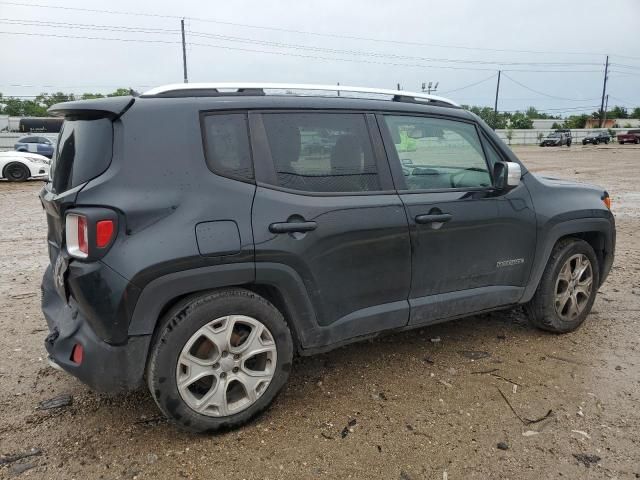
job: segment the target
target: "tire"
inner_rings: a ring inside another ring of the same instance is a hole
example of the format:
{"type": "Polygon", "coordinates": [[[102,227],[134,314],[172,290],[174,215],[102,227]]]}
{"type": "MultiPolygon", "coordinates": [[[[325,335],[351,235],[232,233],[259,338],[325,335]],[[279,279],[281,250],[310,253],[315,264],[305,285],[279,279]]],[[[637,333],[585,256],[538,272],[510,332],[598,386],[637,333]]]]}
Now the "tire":
{"type": "Polygon", "coordinates": [[[190,432],[210,432],[238,427],[263,411],[271,404],[288,379],[292,363],[293,345],[290,331],[281,313],[270,303],[259,295],[245,289],[231,288],[187,298],[169,311],[157,331],[147,366],[147,383],[153,398],[163,414],[179,427],[190,432]],[[262,352],[245,356],[244,350],[262,352]],[[220,386],[225,387],[221,394],[216,394],[220,386]],[[264,375],[254,376],[246,372],[262,373],[264,375]],[[199,368],[203,369],[197,374],[191,371],[199,368]],[[178,387],[178,377],[183,387],[178,387]],[[247,366],[251,361],[256,365],[247,366]]]}
{"type": "Polygon", "coordinates": [[[569,238],[560,241],[555,245],[536,291],[532,299],[526,306],[527,313],[531,324],[540,329],[556,333],[563,333],[570,332],[580,327],[590,312],[594,302],[599,284],[599,273],[598,262],[593,248],[585,241],[575,238],[569,238]],[[579,268],[578,261],[588,260],[589,265],[577,280],[571,275],[573,266],[579,268]],[[576,282],[577,292],[571,288],[572,282],[576,282]],[[570,274],[568,280],[563,280],[567,275],[566,265],[570,274]],[[589,276],[591,284],[586,287],[589,276]],[[572,305],[578,307],[573,310],[572,305]]]}
{"type": "Polygon", "coordinates": [[[598,145],[599,144],[599,140],[595,140],[594,143],[594,145],[598,145]]]}
{"type": "Polygon", "coordinates": [[[619,143],[620,145],[624,145],[624,141],[619,141],[619,143]]]}
{"type": "Polygon", "coordinates": [[[640,139],[635,138],[637,139],[633,142],[636,144],[639,144],[640,143],[640,139]]]}
{"type": "Polygon", "coordinates": [[[31,174],[29,170],[26,166],[21,163],[17,162],[11,162],[4,167],[3,173],[3,177],[12,182],[20,182],[28,180],[31,174]]]}

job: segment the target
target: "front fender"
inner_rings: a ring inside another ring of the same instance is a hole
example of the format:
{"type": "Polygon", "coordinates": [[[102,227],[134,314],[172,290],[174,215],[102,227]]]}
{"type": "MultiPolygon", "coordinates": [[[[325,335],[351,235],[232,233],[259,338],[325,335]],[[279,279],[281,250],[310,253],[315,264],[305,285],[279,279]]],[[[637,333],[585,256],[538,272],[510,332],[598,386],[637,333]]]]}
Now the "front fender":
{"type": "Polygon", "coordinates": [[[615,228],[613,224],[613,215],[608,218],[582,218],[562,221],[551,226],[540,236],[542,244],[536,250],[534,265],[531,274],[530,280],[519,303],[526,303],[533,297],[543,274],[552,251],[558,240],[563,237],[590,232],[596,232],[602,234],[604,239],[604,250],[605,254],[604,263],[601,267],[600,278],[602,283],[608,274],[613,262],[613,255],[615,247],[615,228]]]}

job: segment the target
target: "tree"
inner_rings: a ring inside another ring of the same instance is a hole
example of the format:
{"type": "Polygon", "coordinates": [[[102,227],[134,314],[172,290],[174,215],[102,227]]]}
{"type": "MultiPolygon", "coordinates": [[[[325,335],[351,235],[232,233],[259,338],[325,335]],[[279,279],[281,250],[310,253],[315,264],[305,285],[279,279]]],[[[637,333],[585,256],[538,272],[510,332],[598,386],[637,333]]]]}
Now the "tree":
{"type": "Polygon", "coordinates": [[[83,93],[80,98],[82,100],[93,99],[100,98],[104,98],[104,95],[99,93],[83,93]]]}
{"type": "Polygon", "coordinates": [[[107,94],[108,97],[125,96],[130,95],[131,93],[131,89],[127,88],[118,88],[117,90],[109,94],[107,94]]]}
{"type": "Polygon", "coordinates": [[[572,115],[566,118],[563,124],[563,128],[576,129],[581,129],[585,128],[586,123],[589,117],[586,113],[581,115],[572,115]]]}
{"type": "Polygon", "coordinates": [[[562,127],[562,125],[557,122],[555,122],[553,123],[551,128],[554,130],[561,129],[562,127]]]}
{"type": "Polygon", "coordinates": [[[506,137],[508,140],[509,145],[511,145],[511,141],[513,137],[513,131],[510,127],[505,133],[506,137]]]}
{"type": "Polygon", "coordinates": [[[462,105],[462,109],[463,108],[470,111],[478,116],[489,125],[492,129],[502,129],[506,128],[507,120],[507,115],[503,113],[497,112],[499,113],[494,112],[493,108],[489,107],[485,107],[462,105]]]}
{"type": "Polygon", "coordinates": [[[520,112],[516,112],[511,116],[510,121],[509,128],[518,129],[533,129],[533,120],[524,114],[520,112]]]}
{"type": "Polygon", "coordinates": [[[538,111],[535,107],[531,106],[526,110],[525,114],[528,118],[533,119],[555,119],[560,117],[544,113],[538,111]]]}
{"type": "Polygon", "coordinates": [[[640,119],[640,107],[637,107],[633,109],[630,115],[630,118],[639,119],[640,119]]]}
{"type": "Polygon", "coordinates": [[[622,106],[614,106],[614,107],[608,110],[607,115],[608,118],[615,118],[624,119],[629,118],[629,116],[626,108],[622,106]]]}
{"type": "Polygon", "coordinates": [[[70,101],[72,101],[76,99],[74,94],[66,94],[62,92],[57,92],[50,94],[46,93],[42,93],[35,98],[36,103],[42,104],[48,108],[55,104],[70,101]]]}

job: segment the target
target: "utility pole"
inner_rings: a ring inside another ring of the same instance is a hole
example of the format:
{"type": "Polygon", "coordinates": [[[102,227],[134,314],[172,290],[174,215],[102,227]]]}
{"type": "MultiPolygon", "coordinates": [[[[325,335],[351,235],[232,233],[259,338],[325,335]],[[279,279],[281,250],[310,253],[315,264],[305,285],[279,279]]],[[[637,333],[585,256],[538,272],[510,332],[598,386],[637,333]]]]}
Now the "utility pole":
{"type": "Polygon", "coordinates": [[[605,100],[604,114],[603,125],[604,126],[606,127],[606,123],[608,106],[608,99],[609,95],[607,93],[605,100]]]}
{"type": "Polygon", "coordinates": [[[184,17],[181,21],[182,46],[183,58],[183,67],[184,79],[184,83],[188,83],[187,65],[186,50],[185,34],[184,23],[184,17]]]}
{"type": "Polygon", "coordinates": [[[498,71],[497,84],[495,97],[494,110],[494,114],[497,114],[498,99],[499,95],[500,82],[501,74],[501,70],[498,71]]]}
{"type": "Polygon", "coordinates": [[[608,71],[608,67],[609,63],[608,62],[609,57],[607,54],[606,58],[605,71],[604,77],[602,94],[601,103],[599,123],[599,128],[602,128],[604,117],[604,104],[605,100],[606,90],[608,71]]]}
{"type": "Polygon", "coordinates": [[[397,83],[397,90],[399,91],[401,90],[401,86],[400,83],[397,83]]]}

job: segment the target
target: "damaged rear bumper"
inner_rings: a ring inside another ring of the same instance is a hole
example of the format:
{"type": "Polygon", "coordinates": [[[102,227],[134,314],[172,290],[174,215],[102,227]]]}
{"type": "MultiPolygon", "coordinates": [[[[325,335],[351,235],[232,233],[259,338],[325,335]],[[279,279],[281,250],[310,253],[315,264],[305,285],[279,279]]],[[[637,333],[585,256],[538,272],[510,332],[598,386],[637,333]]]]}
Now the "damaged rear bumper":
{"type": "Polygon", "coordinates": [[[45,272],[42,284],[42,310],[46,319],[50,332],[45,341],[45,347],[52,361],[65,371],[76,377],[94,390],[102,392],[115,392],[136,389],[142,384],[148,348],[151,339],[151,335],[131,336],[123,345],[112,345],[99,338],[88,323],[72,297],[67,302],[57,292],[54,285],[52,270],[50,265],[45,272]],[[72,360],[72,353],[75,345],[81,345],[83,350],[82,362],[78,364],[72,360]]]}

